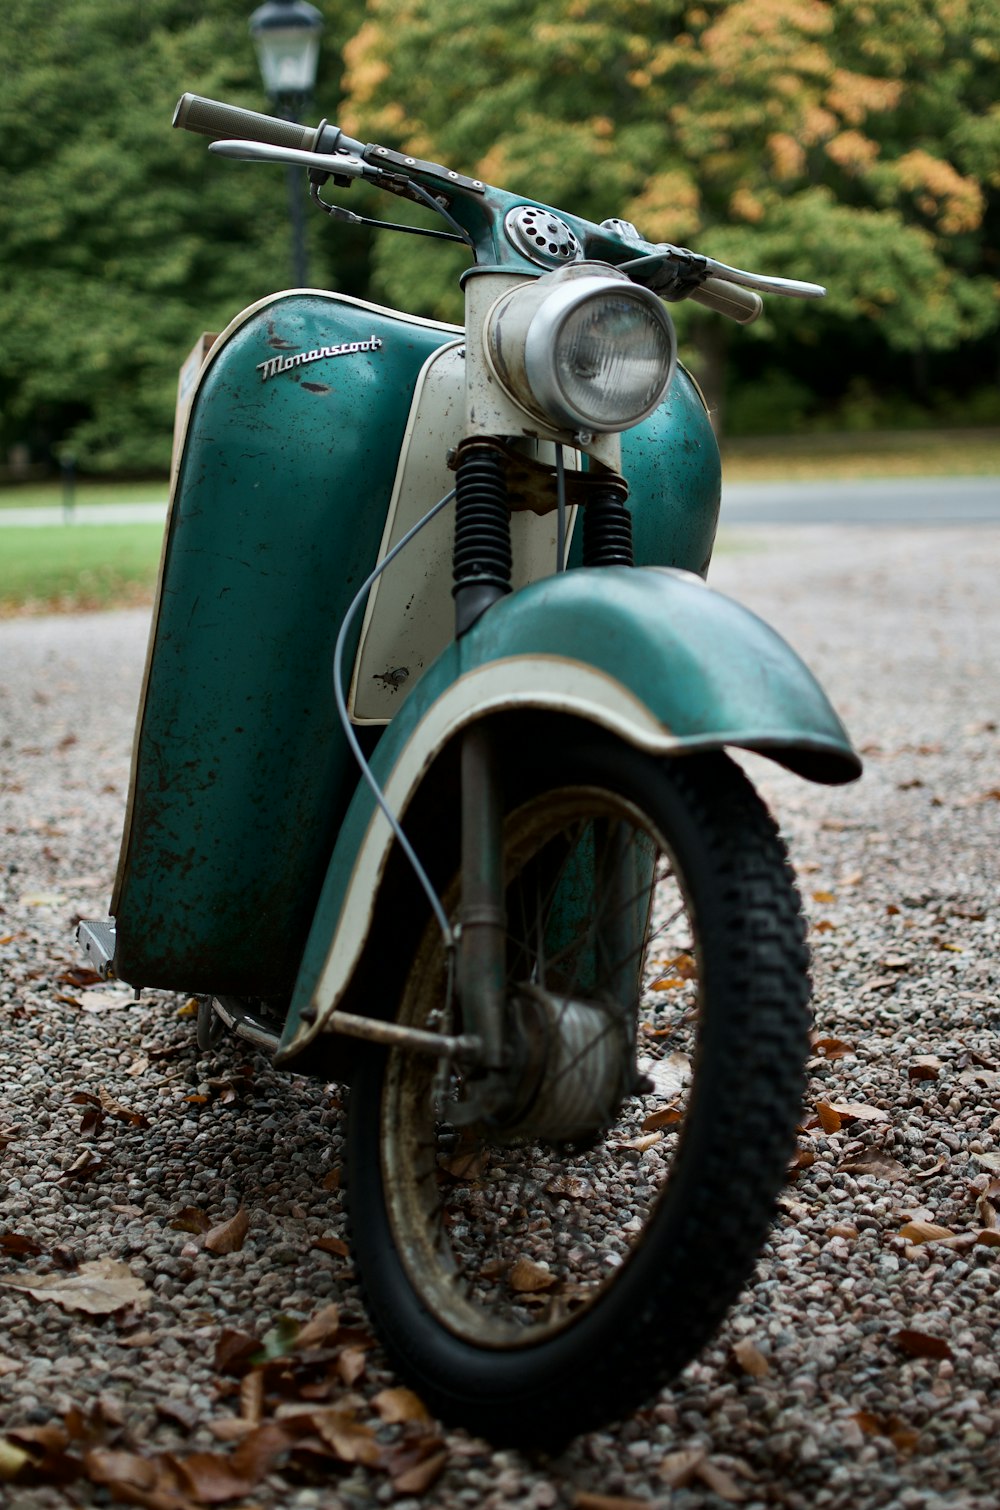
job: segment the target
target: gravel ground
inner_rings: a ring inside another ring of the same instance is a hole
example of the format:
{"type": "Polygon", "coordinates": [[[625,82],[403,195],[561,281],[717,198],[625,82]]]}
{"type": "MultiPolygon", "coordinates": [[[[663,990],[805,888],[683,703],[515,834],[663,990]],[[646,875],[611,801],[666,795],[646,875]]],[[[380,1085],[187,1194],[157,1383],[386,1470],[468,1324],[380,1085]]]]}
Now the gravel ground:
{"type": "Polygon", "coordinates": [[[744,528],[719,557],[712,579],[775,623],[820,675],[867,759],[864,782],[842,790],[810,788],[761,761],[750,764],[790,839],[810,920],[816,988],[816,1043],[798,1164],[755,1278],[711,1348],[645,1411],[552,1457],[527,1458],[421,1421],[370,1345],[346,1250],[340,1190],[342,1112],[339,1091],[272,1074],[266,1062],[231,1045],[199,1059],[183,998],[150,992],[140,1002],[75,977],[74,919],[104,913],[117,850],[146,624],[144,612],[0,622],[0,771],[5,836],[0,869],[0,1076],[0,1278],[77,1278],[84,1263],[119,1260],[141,1291],[112,1315],[90,1314],[7,1285],[0,1306],[0,1474],[10,1474],[27,1444],[41,1466],[36,1480],[0,1487],[15,1510],[108,1504],[112,1494],[166,1510],[211,1502],[250,1507],[569,1507],[610,1510],[637,1502],[690,1510],[734,1504],[841,1510],[994,1510],[1000,1496],[1000,1252],[995,1235],[1000,1204],[1000,900],[996,864],[1000,830],[1000,536],[995,529],[815,528],[744,528]],[[219,1465],[260,1411],[223,1367],[238,1368],[242,1333],[262,1337],[284,1315],[286,1332],[320,1312],[314,1337],[335,1383],[295,1362],[276,1363],[269,1384],[291,1405],[318,1398],[327,1410],[330,1458],[319,1478],[271,1471],[255,1483],[248,1451],[219,1465]]]}

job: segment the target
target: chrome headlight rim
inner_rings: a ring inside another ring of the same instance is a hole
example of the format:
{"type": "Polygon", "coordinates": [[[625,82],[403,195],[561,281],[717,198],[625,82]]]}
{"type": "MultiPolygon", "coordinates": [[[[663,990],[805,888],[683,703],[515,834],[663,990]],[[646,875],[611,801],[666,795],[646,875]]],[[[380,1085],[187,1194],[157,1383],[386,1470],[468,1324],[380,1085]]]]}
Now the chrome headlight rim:
{"type": "Polygon", "coordinates": [[[557,430],[618,434],[642,422],[663,402],[677,368],[677,343],[671,316],[657,296],[609,265],[590,263],[559,270],[503,293],[487,316],[484,334],[488,362],[507,393],[522,409],[557,430]],[[560,340],[570,319],[589,305],[599,306],[605,300],[634,305],[664,337],[664,355],[658,379],[646,403],[613,415],[569,398],[565,390],[560,367],[560,340]]]}

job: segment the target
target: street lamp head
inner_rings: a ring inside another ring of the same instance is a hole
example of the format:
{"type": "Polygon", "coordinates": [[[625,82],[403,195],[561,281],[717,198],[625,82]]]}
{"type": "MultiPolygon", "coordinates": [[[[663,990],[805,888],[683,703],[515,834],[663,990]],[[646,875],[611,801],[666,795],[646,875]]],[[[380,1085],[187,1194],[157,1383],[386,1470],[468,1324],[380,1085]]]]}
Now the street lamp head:
{"type": "Polygon", "coordinates": [[[320,32],[323,26],[323,18],[319,10],[305,0],[267,0],[250,15],[249,27],[257,52],[261,72],[268,95],[277,101],[303,97],[312,93],[317,71],[320,32]]]}

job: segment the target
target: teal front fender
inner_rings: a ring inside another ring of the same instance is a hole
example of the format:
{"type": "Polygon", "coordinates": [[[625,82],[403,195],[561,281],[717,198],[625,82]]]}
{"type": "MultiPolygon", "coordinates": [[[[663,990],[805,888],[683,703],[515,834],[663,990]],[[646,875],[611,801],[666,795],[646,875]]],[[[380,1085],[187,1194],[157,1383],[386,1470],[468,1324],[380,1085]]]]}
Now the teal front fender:
{"type": "MultiPolygon", "coordinates": [[[[535,709],[599,724],[648,752],[669,757],[730,746],[764,753],[809,779],[832,784],[853,780],[862,769],[844,728],[813,676],[785,642],[759,618],[686,572],[654,568],[578,569],[544,579],[497,603],[461,641],[451,644],[414,687],[380,740],[370,765],[393,813],[404,814],[424,778],[457,732],[477,720],[535,709]]],[[[293,1066],[345,999],[366,945],[393,840],[390,827],[365,783],[360,783],[339,833],[306,948],[278,1058],[293,1066]]]]}

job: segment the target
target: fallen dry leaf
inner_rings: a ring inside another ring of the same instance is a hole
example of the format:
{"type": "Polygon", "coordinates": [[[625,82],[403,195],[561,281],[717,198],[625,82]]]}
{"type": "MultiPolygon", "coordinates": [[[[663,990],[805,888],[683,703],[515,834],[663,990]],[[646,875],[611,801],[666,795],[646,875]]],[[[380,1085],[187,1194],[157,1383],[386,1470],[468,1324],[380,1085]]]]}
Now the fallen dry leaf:
{"type": "Polygon", "coordinates": [[[906,1223],[900,1230],[900,1235],[913,1244],[917,1244],[955,1238],[956,1234],[951,1229],[923,1220],[916,1220],[906,1223]]]}
{"type": "Polygon", "coordinates": [[[885,1122],[889,1120],[889,1114],[883,1110],[863,1103],[847,1102],[831,1102],[830,1106],[842,1120],[847,1122],[856,1120],[876,1122],[885,1122]]]}
{"type": "Polygon", "coordinates": [[[667,1455],[659,1465],[658,1474],[662,1481],[672,1488],[682,1488],[691,1483],[698,1465],[706,1458],[705,1448],[681,1449],[667,1455]]]}
{"type": "Polygon", "coordinates": [[[309,1412],[309,1418],[324,1443],[328,1445],[339,1460],[350,1463],[356,1462],[369,1467],[381,1467],[383,1451],[371,1426],[358,1422],[353,1411],[340,1408],[330,1408],[309,1412]]]}
{"type": "Polygon", "coordinates": [[[242,1206],[232,1218],[210,1229],[205,1235],[204,1246],[211,1252],[218,1254],[227,1254],[241,1251],[249,1226],[249,1214],[242,1206]]]}
{"type": "Polygon", "coordinates": [[[865,1411],[858,1411],[851,1418],[865,1435],[884,1437],[891,1441],[898,1451],[909,1452],[915,1448],[919,1439],[918,1433],[904,1424],[899,1418],[894,1416],[888,1417],[865,1411]]]}
{"type": "Polygon", "coordinates": [[[911,1356],[938,1359],[950,1359],[954,1356],[947,1340],[913,1329],[903,1329],[891,1335],[890,1340],[899,1348],[911,1356]]]}
{"type": "Polygon", "coordinates": [[[335,1338],[340,1326],[340,1311],[337,1303],[330,1303],[322,1308],[301,1327],[294,1341],[294,1347],[296,1351],[320,1347],[328,1344],[335,1338]]]}
{"type": "Polygon", "coordinates": [[[231,1454],[200,1452],[181,1458],[171,1455],[163,1455],[185,1489],[199,1504],[214,1504],[246,1496],[257,1486],[270,1470],[276,1458],[286,1451],[291,1443],[288,1433],[276,1423],[267,1422],[248,1434],[231,1454]]]}
{"type": "Polygon", "coordinates": [[[815,1038],[811,1046],[814,1053],[829,1060],[834,1060],[854,1053],[855,1051],[852,1045],[835,1037],[824,1036],[815,1038]]]}
{"type": "Polygon", "coordinates": [[[410,1389],[401,1386],[384,1389],[373,1397],[371,1403],[382,1419],[388,1424],[407,1422],[429,1423],[434,1419],[418,1395],[410,1389]]]}
{"type": "Polygon", "coordinates": [[[549,1288],[557,1282],[557,1275],[553,1274],[546,1265],[535,1263],[523,1255],[514,1264],[507,1275],[510,1288],[519,1293],[534,1293],[549,1288]]]}
{"type": "Polygon", "coordinates": [[[439,1450],[408,1466],[403,1467],[400,1471],[391,1474],[393,1488],[398,1494],[421,1495],[437,1480],[447,1464],[448,1455],[446,1450],[439,1450]]]}
{"type": "Polygon", "coordinates": [[[349,1253],[349,1245],[344,1241],[331,1235],[312,1240],[310,1248],[335,1256],[346,1257],[349,1253]]]}
{"type": "Polygon", "coordinates": [[[75,1273],[40,1275],[30,1273],[0,1278],[0,1284],[26,1291],[36,1300],[51,1300],[67,1309],[83,1311],[95,1315],[111,1315],[130,1306],[144,1307],[152,1297],[143,1282],[136,1277],[125,1263],[106,1257],[81,1264],[75,1273]]]}
{"type": "Polygon", "coordinates": [[[889,1155],[877,1150],[870,1150],[841,1162],[838,1166],[838,1172],[873,1175],[882,1178],[902,1181],[907,1178],[907,1170],[901,1163],[889,1155]]]}
{"type": "Polygon", "coordinates": [[[753,1377],[758,1378],[766,1376],[770,1371],[770,1364],[766,1357],[749,1338],[743,1338],[734,1344],[732,1351],[734,1359],[742,1370],[753,1377]]]}
{"type": "Polygon", "coordinates": [[[618,1496],[600,1494],[577,1490],[572,1501],[573,1510],[650,1510],[650,1501],[618,1496]]]}
{"type": "Polygon", "coordinates": [[[912,1080],[932,1080],[937,1078],[943,1063],[937,1056],[929,1054],[915,1057],[908,1066],[908,1078],[912,1080]]]}
{"type": "Polygon", "coordinates": [[[126,1107],[113,1098],[102,1085],[99,1089],[99,1103],[104,1113],[131,1126],[139,1128],[148,1128],[150,1124],[147,1118],[142,1114],[126,1107]]]}
{"type": "Polygon", "coordinates": [[[201,1235],[211,1230],[211,1221],[201,1208],[186,1206],[173,1216],[168,1224],[172,1229],[201,1235]]]}
{"type": "Polygon", "coordinates": [[[824,1132],[833,1133],[840,1131],[842,1127],[842,1120],[839,1112],[835,1110],[831,1104],[824,1102],[817,1102],[816,1107],[817,1115],[824,1132]]]}
{"type": "Polygon", "coordinates": [[[675,1105],[654,1112],[645,1118],[642,1124],[643,1132],[653,1132],[668,1126],[674,1125],[682,1120],[683,1114],[675,1105]]]}

